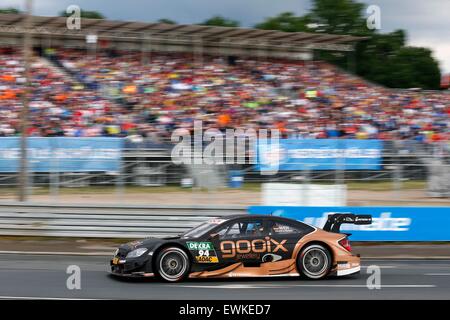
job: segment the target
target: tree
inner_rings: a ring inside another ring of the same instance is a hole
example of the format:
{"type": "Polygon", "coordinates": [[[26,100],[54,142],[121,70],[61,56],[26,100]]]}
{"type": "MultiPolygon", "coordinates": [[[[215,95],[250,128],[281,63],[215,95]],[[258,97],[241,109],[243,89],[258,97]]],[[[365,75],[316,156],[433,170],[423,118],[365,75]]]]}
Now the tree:
{"type": "Polygon", "coordinates": [[[367,40],[359,42],[356,46],[355,58],[356,62],[356,73],[365,77],[375,82],[387,85],[391,82],[391,78],[390,71],[391,67],[388,63],[406,43],[406,33],[402,30],[398,30],[393,32],[385,34],[374,34],[367,40]]]}
{"type": "Polygon", "coordinates": [[[22,12],[16,8],[10,7],[8,8],[0,8],[0,14],[19,14],[22,12]]]}
{"type": "Polygon", "coordinates": [[[369,30],[366,25],[366,20],[364,16],[364,5],[353,0],[312,0],[312,8],[311,12],[301,17],[296,17],[293,13],[285,12],[275,17],[269,18],[255,27],[259,28],[292,32],[299,31],[307,31],[321,33],[354,35],[367,37],[367,39],[357,43],[353,53],[345,54],[340,52],[322,51],[315,52],[316,58],[335,64],[371,81],[390,87],[408,88],[415,87],[426,89],[439,89],[440,72],[437,61],[433,58],[431,50],[424,48],[406,46],[407,33],[403,30],[398,30],[390,33],[382,34],[374,30],[369,30]],[[356,68],[352,67],[353,63],[348,62],[353,61],[356,68]]]}
{"type": "Polygon", "coordinates": [[[205,22],[200,23],[200,25],[213,26],[232,27],[239,27],[240,25],[240,23],[238,21],[225,18],[221,16],[218,15],[211,18],[204,21],[205,22]]]}
{"type": "Polygon", "coordinates": [[[310,15],[311,22],[319,26],[316,32],[321,32],[335,34],[367,34],[368,30],[366,27],[366,21],[363,15],[364,4],[356,2],[352,0],[313,0],[313,5],[310,15]]]}
{"type": "Polygon", "coordinates": [[[439,65],[432,55],[432,51],[426,48],[406,46],[407,40],[407,36],[405,30],[397,30],[393,32],[385,34],[374,34],[367,40],[359,42],[356,47],[355,57],[356,65],[356,74],[364,77],[374,82],[382,84],[389,87],[404,88],[408,88],[417,87],[425,89],[439,89],[440,74],[439,65]]]}
{"type": "Polygon", "coordinates": [[[425,89],[439,89],[441,76],[438,63],[432,56],[432,51],[429,49],[421,47],[401,47],[391,59],[390,64],[393,69],[391,75],[391,79],[386,80],[388,86],[394,87],[407,88],[415,87],[425,89]],[[392,83],[388,80],[393,80],[392,83]]]}
{"type": "Polygon", "coordinates": [[[293,12],[283,12],[277,16],[269,18],[262,22],[256,25],[255,28],[269,30],[279,30],[287,32],[292,32],[309,31],[308,25],[310,22],[310,18],[308,15],[303,17],[299,17],[295,16],[293,12]]]}
{"type": "Polygon", "coordinates": [[[173,20],[165,18],[161,18],[163,19],[160,19],[156,22],[160,23],[171,24],[178,24],[173,20]]]}
{"type": "MultiPolygon", "coordinates": [[[[80,18],[97,19],[105,19],[105,17],[102,13],[95,11],[93,11],[81,10],[80,16],[82,17],[80,18]]],[[[71,15],[72,14],[69,14],[65,11],[61,11],[59,15],[65,17],[67,17],[71,15]]]]}

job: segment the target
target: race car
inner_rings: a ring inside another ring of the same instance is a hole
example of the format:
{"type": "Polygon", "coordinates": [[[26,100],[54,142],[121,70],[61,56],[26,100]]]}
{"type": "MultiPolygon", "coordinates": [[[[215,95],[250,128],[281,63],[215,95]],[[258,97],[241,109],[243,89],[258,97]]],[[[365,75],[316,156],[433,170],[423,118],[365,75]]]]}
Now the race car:
{"type": "Polygon", "coordinates": [[[170,282],[177,282],[189,278],[249,277],[300,276],[315,280],[324,278],[330,275],[343,276],[360,272],[360,256],[353,254],[347,234],[340,233],[340,226],[344,223],[359,224],[369,224],[373,221],[370,215],[334,214],[329,215],[323,230],[296,220],[270,215],[237,215],[215,218],[203,223],[180,236],[164,238],[149,238],[135,241],[119,246],[110,262],[112,275],[130,277],[155,277],[170,282]]]}

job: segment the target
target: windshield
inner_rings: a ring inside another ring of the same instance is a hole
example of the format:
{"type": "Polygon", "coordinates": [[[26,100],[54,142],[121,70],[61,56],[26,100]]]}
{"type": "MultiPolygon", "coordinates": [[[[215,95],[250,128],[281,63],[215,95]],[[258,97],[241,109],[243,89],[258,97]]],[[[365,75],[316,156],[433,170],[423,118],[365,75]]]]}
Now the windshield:
{"type": "Polygon", "coordinates": [[[218,225],[226,221],[227,220],[219,219],[214,219],[203,223],[196,227],[190,230],[183,234],[182,235],[183,238],[197,238],[205,234],[206,234],[218,225]]]}

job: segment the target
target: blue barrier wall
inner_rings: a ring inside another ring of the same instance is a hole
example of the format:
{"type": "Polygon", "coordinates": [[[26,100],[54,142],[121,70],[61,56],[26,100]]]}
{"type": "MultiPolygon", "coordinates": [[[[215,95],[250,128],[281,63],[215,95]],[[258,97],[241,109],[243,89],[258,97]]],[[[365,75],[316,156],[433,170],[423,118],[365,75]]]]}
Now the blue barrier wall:
{"type": "MultiPolygon", "coordinates": [[[[36,137],[30,137],[28,140],[28,165],[31,172],[75,172],[98,171],[119,171],[122,155],[123,139],[119,138],[87,138],[55,137],[44,138],[36,137]]],[[[0,139],[0,172],[17,172],[19,167],[20,151],[20,137],[4,137],[0,139]]]]}
{"type": "Polygon", "coordinates": [[[253,206],[248,209],[250,214],[270,214],[295,219],[322,228],[326,221],[328,214],[338,213],[369,214],[373,216],[373,223],[370,225],[359,225],[343,224],[340,231],[351,233],[351,240],[358,241],[450,241],[450,207],[291,207],[269,206],[253,206]]]}
{"type": "Polygon", "coordinates": [[[261,171],[269,171],[313,170],[379,170],[381,167],[381,156],[383,145],[381,140],[328,139],[284,139],[280,140],[276,143],[272,144],[270,139],[260,139],[256,145],[257,162],[255,169],[261,171]]]}

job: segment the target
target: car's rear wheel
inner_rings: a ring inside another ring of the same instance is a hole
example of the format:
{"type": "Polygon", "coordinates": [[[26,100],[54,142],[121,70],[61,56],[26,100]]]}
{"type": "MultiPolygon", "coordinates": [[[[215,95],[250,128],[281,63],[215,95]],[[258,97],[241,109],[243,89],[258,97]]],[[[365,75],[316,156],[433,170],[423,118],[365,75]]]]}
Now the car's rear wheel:
{"type": "Polygon", "coordinates": [[[332,262],[331,255],[328,249],[323,246],[319,244],[313,244],[305,247],[301,252],[297,259],[297,267],[301,274],[307,278],[316,280],[321,279],[327,276],[331,268],[332,262]]]}
{"type": "Polygon", "coordinates": [[[165,248],[158,254],[156,263],[155,270],[158,276],[162,279],[169,282],[175,282],[180,281],[184,279],[188,276],[190,268],[190,263],[189,258],[185,251],[180,248],[176,247],[169,247],[165,248]]]}

